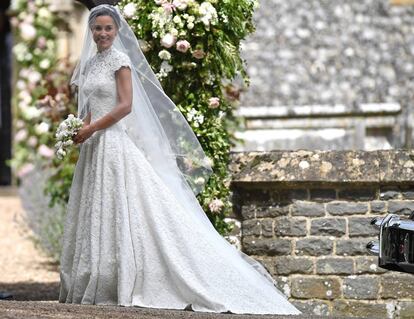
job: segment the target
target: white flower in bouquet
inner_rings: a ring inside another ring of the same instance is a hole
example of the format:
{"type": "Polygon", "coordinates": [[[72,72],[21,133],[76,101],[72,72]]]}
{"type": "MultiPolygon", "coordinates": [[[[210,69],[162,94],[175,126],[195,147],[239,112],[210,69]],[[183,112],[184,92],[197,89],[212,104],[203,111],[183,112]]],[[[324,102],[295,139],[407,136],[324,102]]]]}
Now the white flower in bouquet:
{"type": "Polygon", "coordinates": [[[67,119],[66,119],[60,123],[55,135],[57,142],[55,145],[57,159],[63,159],[68,152],[69,147],[73,145],[73,138],[82,127],[83,125],[83,121],[72,114],[69,114],[67,119]]]}
{"type": "Polygon", "coordinates": [[[209,206],[210,211],[213,213],[217,213],[221,211],[224,206],[224,203],[219,199],[215,199],[211,201],[208,206],[209,206]]]}

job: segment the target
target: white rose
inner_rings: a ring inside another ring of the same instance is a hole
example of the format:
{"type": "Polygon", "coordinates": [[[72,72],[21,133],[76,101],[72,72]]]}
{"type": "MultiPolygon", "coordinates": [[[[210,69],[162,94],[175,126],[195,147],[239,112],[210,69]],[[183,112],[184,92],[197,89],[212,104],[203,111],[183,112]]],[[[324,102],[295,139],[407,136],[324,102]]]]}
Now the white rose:
{"type": "Polygon", "coordinates": [[[39,72],[35,71],[31,71],[28,76],[28,79],[30,83],[34,84],[41,80],[41,74],[39,72]]]}
{"type": "Polygon", "coordinates": [[[128,3],[124,8],[123,10],[124,16],[128,18],[132,18],[135,14],[137,9],[135,3],[128,3]]]}
{"type": "Polygon", "coordinates": [[[167,48],[168,48],[172,47],[175,43],[176,41],[176,37],[171,34],[172,33],[168,33],[164,35],[161,40],[161,45],[167,48]]]}
{"type": "Polygon", "coordinates": [[[171,59],[171,55],[170,52],[169,52],[166,50],[161,50],[158,55],[161,59],[165,60],[169,60],[171,59]]]}
{"type": "Polygon", "coordinates": [[[44,69],[48,69],[50,66],[50,60],[48,59],[43,59],[39,64],[40,68],[44,69]]]}
{"type": "Polygon", "coordinates": [[[184,11],[187,7],[187,1],[183,0],[174,0],[173,3],[173,5],[177,8],[182,11],[183,9],[184,11]]]}
{"type": "Polygon", "coordinates": [[[49,124],[45,123],[46,122],[41,122],[41,123],[35,126],[35,132],[39,135],[41,135],[49,131],[49,126],[50,128],[49,124]]]}
{"type": "Polygon", "coordinates": [[[29,41],[35,38],[36,34],[36,30],[33,26],[33,25],[26,23],[21,23],[20,27],[21,35],[21,36],[24,40],[29,41]]]}
{"type": "Polygon", "coordinates": [[[196,185],[203,185],[205,183],[205,179],[203,177],[199,177],[194,180],[194,181],[196,185]]]}
{"type": "Polygon", "coordinates": [[[171,72],[173,68],[172,65],[170,65],[167,61],[163,61],[161,64],[161,70],[162,70],[168,73],[169,72],[171,72]]]}

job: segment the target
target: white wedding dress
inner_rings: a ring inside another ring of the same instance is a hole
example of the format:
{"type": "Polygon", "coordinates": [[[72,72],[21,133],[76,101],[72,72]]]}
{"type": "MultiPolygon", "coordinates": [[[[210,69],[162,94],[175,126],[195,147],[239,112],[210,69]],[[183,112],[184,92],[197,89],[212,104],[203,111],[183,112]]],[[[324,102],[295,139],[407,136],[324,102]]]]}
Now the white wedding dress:
{"type": "MultiPolygon", "coordinates": [[[[191,306],[193,311],[268,314],[296,314],[300,313],[273,284],[269,279],[257,270],[258,263],[229,244],[212,226],[208,228],[190,213],[182,213],[185,208],[165,185],[142,152],[127,135],[121,121],[108,128],[97,132],[82,145],[71,188],[64,232],[60,274],[61,278],[59,302],[90,304],[133,306],[176,309],[185,309],[191,306]]],[[[111,47],[102,52],[98,52],[89,62],[85,92],[95,92],[90,101],[92,121],[102,117],[116,105],[115,71],[121,67],[130,65],[129,56],[111,47]]]]}

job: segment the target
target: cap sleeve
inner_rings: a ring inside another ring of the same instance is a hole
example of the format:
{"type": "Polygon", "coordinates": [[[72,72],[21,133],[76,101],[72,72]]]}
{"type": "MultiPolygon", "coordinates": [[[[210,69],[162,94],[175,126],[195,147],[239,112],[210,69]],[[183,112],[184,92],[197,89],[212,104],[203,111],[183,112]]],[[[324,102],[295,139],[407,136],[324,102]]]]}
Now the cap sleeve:
{"type": "Polygon", "coordinates": [[[122,52],[119,52],[116,57],[113,66],[113,72],[119,71],[118,70],[122,67],[129,67],[131,70],[131,62],[129,56],[122,52]]]}

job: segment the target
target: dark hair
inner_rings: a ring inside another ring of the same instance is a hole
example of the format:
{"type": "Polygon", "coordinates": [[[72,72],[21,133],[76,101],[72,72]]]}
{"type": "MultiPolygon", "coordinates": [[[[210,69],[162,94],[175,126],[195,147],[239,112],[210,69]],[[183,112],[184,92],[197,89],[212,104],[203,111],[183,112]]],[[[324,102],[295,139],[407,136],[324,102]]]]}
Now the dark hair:
{"type": "Polygon", "coordinates": [[[121,20],[115,8],[107,5],[102,5],[104,6],[100,6],[93,8],[89,16],[88,20],[88,24],[91,29],[92,25],[96,22],[95,21],[98,16],[109,16],[112,18],[118,29],[120,28],[121,20]]]}

